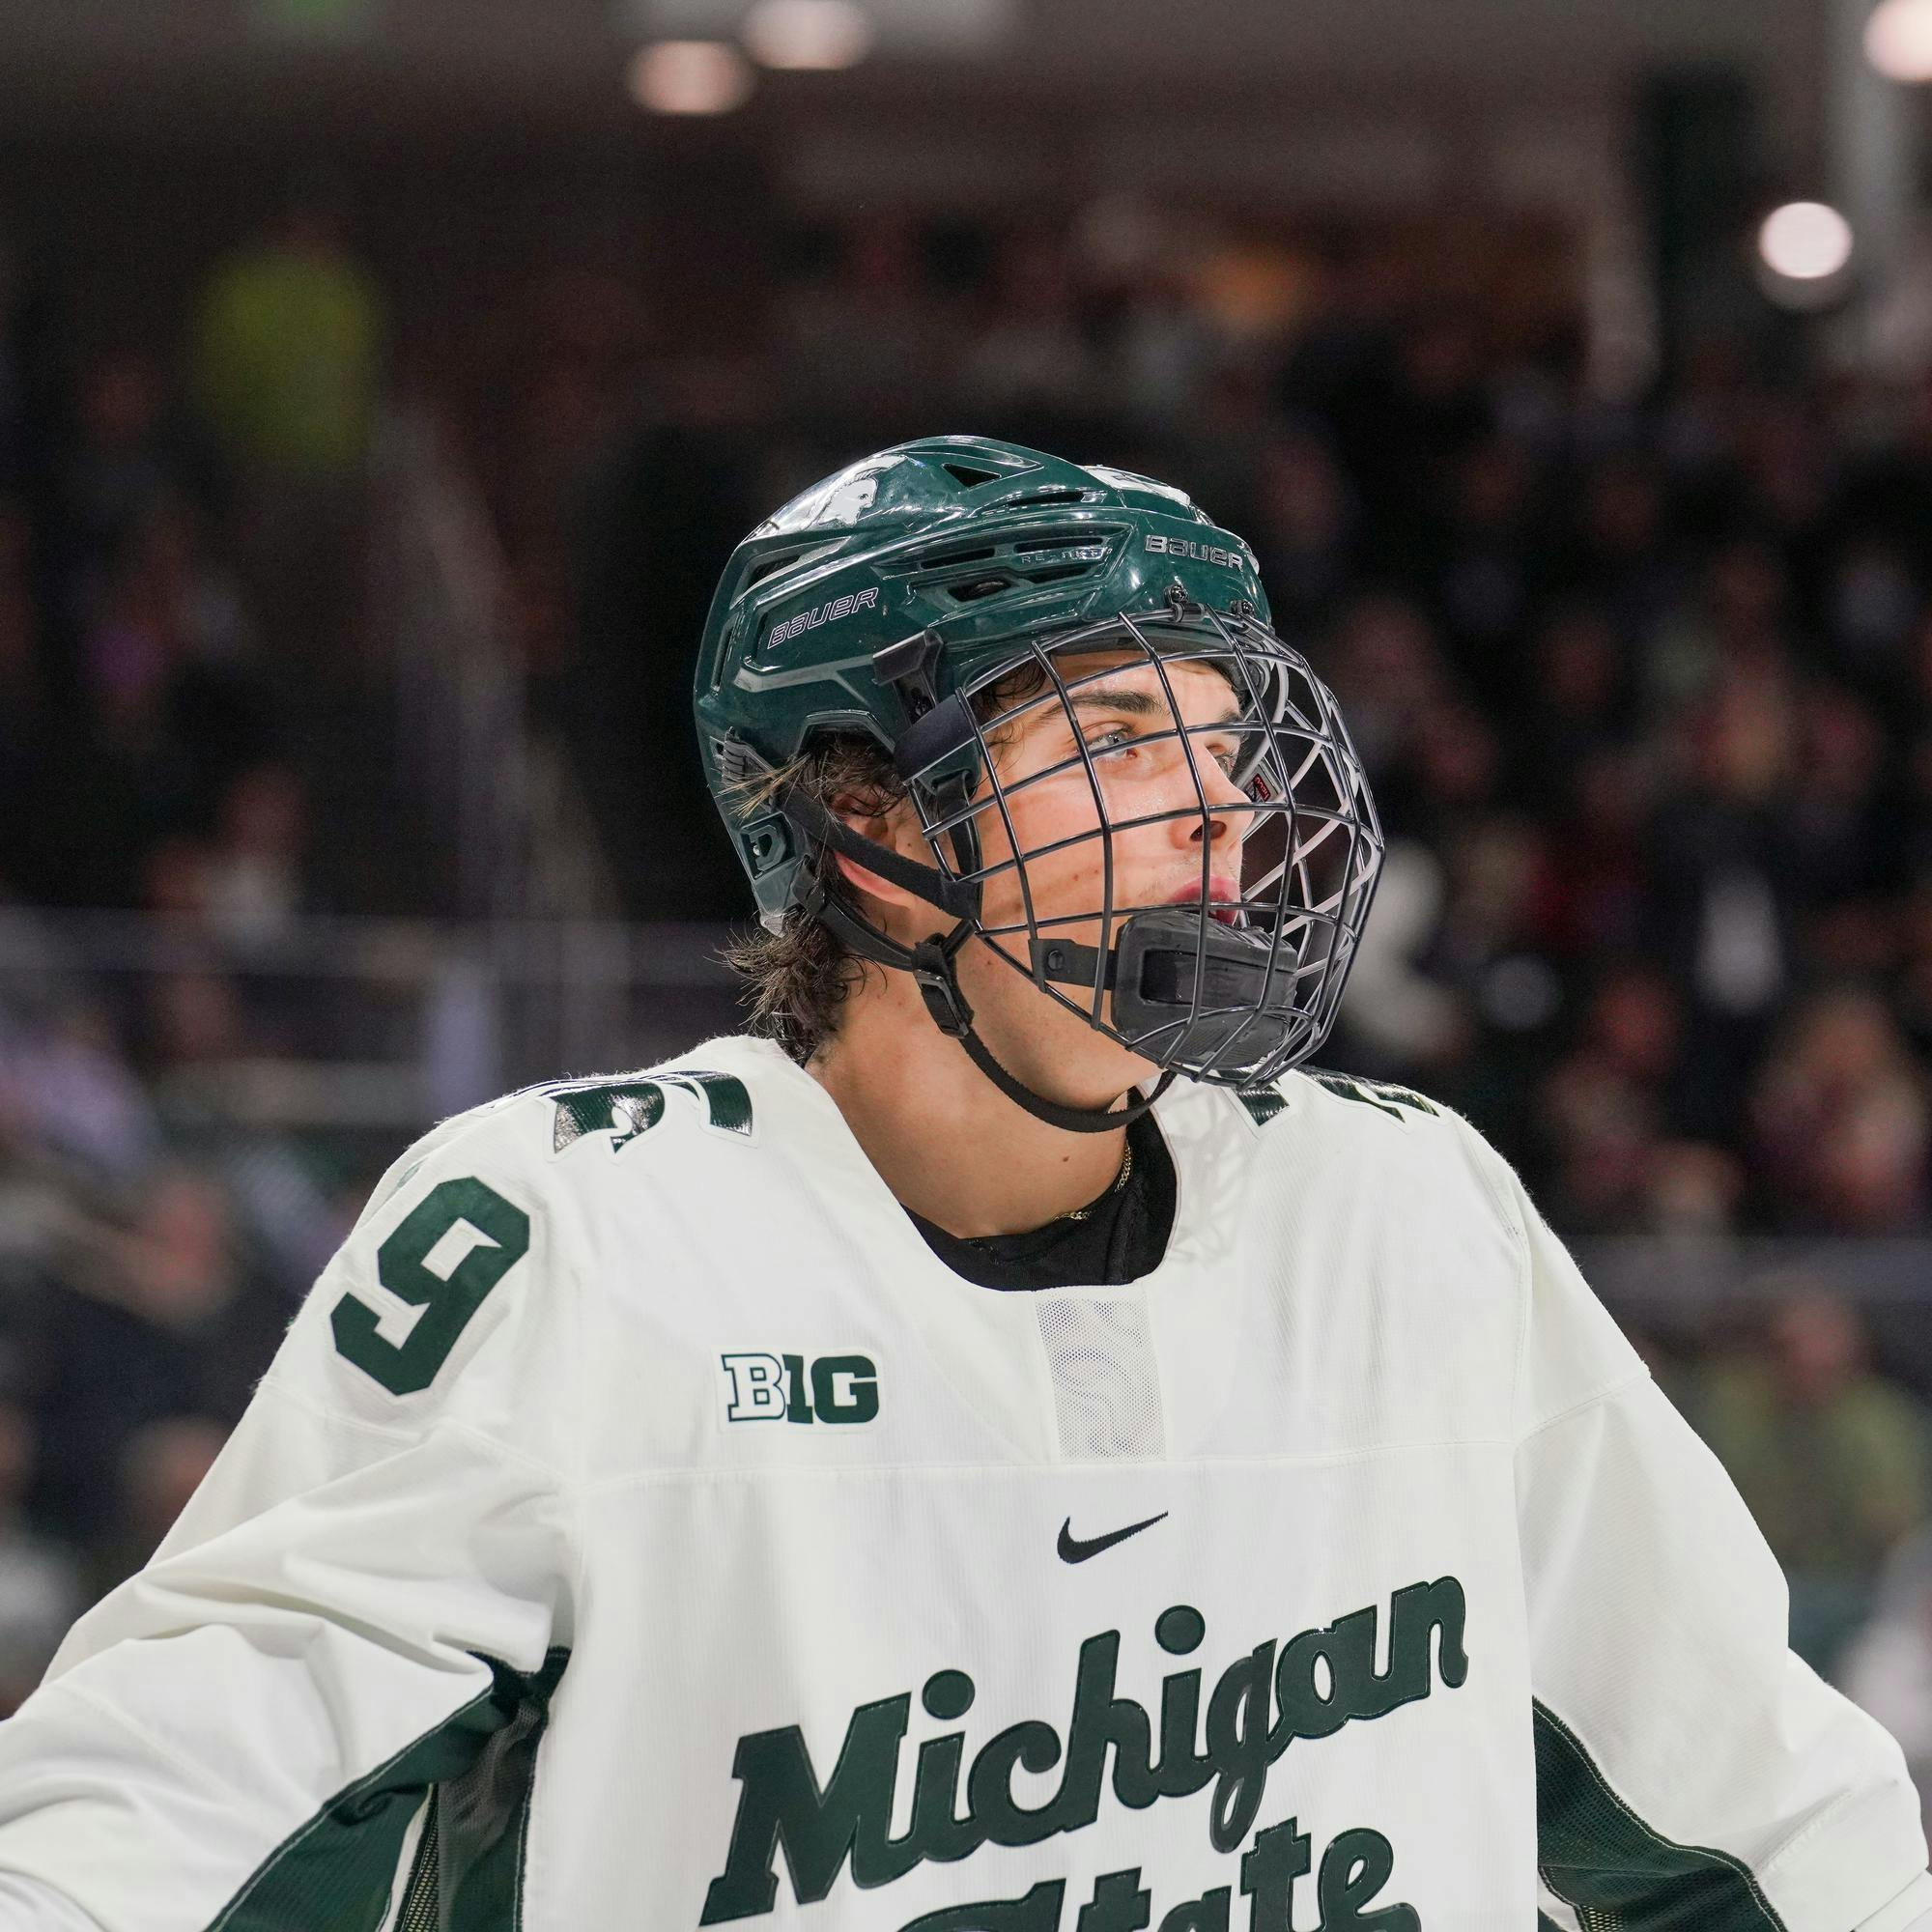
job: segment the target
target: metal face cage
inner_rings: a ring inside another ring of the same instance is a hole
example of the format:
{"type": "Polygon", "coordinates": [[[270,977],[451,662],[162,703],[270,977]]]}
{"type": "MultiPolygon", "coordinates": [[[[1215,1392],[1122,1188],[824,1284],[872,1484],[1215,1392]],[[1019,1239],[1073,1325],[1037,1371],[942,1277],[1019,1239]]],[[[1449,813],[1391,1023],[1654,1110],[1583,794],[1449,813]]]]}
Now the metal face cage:
{"type": "Polygon", "coordinates": [[[900,742],[900,763],[939,870],[978,906],[971,929],[1048,996],[1151,1063],[1209,1083],[1244,1087],[1272,1080],[1315,1051],[1330,1029],[1368,913],[1384,847],[1366,780],[1331,695],[1303,657],[1242,606],[1226,614],[1174,595],[1162,610],[1115,616],[1032,642],[975,679],[900,742]]]}

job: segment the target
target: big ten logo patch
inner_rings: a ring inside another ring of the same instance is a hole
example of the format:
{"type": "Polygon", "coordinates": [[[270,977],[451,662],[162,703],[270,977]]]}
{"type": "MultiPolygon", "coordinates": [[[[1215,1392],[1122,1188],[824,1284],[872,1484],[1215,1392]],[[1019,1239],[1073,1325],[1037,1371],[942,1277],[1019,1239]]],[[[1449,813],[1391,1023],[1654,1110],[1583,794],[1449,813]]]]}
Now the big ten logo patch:
{"type": "Polygon", "coordinates": [[[878,1369],[871,1357],[859,1353],[831,1354],[810,1359],[791,1353],[736,1352],[722,1354],[724,1419],[728,1423],[779,1422],[854,1426],[875,1421],[880,1407],[878,1369]]]}

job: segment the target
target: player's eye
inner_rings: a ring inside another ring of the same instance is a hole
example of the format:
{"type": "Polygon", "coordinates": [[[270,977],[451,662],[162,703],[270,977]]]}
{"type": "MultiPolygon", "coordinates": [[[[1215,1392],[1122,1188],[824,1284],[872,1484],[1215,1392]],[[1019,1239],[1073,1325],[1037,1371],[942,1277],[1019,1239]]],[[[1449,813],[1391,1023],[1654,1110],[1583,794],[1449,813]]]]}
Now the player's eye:
{"type": "Polygon", "coordinates": [[[1118,759],[1123,752],[1132,750],[1138,735],[1123,725],[1115,725],[1091,733],[1084,739],[1089,751],[1098,755],[1111,756],[1118,759]]]}
{"type": "Polygon", "coordinates": [[[1189,737],[1197,758],[1204,754],[1219,767],[1223,775],[1232,779],[1240,761],[1241,748],[1238,739],[1222,738],[1218,743],[1212,741],[1204,733],[1189,732],[1189,737]]]}

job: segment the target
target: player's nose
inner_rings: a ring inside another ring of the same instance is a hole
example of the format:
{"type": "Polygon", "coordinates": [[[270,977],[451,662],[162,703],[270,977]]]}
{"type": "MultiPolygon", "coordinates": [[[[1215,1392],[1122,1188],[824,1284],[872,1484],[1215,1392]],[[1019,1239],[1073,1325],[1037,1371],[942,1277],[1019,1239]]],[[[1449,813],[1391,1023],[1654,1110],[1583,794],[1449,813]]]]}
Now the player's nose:
{"type": "Polygon", "coordinates": [[[1216,842],[1240,843],[1253,817],[1251,801],[1226,771],[1218,758],[1199,743],[1189,746],[1194,778],[1187,786],[1191,792],[1198,781],[1199,791],[1194,801],[1202,810],[1191,818],[1185,814],[1174,821],[1181,842],[1198,841],[1205,837],[1216,842]]]}

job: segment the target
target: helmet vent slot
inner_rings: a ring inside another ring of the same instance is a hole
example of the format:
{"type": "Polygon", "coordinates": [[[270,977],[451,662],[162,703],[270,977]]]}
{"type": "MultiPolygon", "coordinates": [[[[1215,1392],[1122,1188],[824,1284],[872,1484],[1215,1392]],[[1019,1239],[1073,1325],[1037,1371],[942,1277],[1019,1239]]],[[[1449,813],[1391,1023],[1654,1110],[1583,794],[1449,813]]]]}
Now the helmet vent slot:
{"type": "Polygon", "coordinates": [[[957,603],[974,602],[1011,587],[1011,580],[1004,576],[991,576],[970,580],[948,587],[949,593],[957,603]]]}
{"type": "Polygon", "coordinates": [[[965,464],[949,462],[942,465],[943,469],[965,488],[973,488],[984,483],[997,480],[1001,472],[965,464]]]}
{"type": "Polygon", "coordinates": [[[1027,508],[1050,505],[1078,503],[1086,500],[1089,493],[1076,489],[1064,487],[1040,490],[1009,499],[1004,507],[1009,509],[1027,508]]]}
{"type": "Polygon", "coordinates": [[[1099,545],[1117,535],[1115,530],[1091,527],[1071,527],[1065,529],[1045,532],[1017,540],[1009,547],[1016,556],[1037,552],[1099,545]]]}
{"type": "Polygon", "coordinates": [[[1027,582],[1037,585],[1090,574],[1094,567],[1092,563],[1072,563],[1023,572],[1027,582]]]}
{"type": "Polygon", "coordinates": [[[745,582],[748,588],[792,564],[807,554],[806,549],[800,549],[773,554],[760,559],[748,573],[745,582]]]}
{"type": "Polygon", "coordinates": [[[992,560],[997,554],[995,545],[984,544],[966,548],[947,548],[919,552],[893,564],[879,566],[881,575],[909,575],[975,563],[983,563],[992,560]]]}

